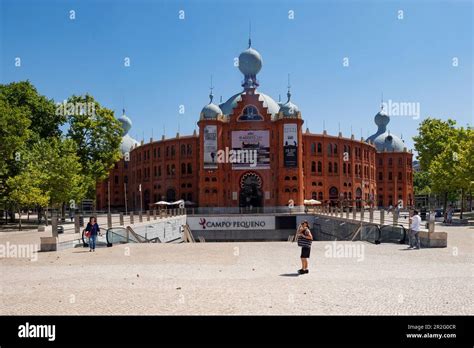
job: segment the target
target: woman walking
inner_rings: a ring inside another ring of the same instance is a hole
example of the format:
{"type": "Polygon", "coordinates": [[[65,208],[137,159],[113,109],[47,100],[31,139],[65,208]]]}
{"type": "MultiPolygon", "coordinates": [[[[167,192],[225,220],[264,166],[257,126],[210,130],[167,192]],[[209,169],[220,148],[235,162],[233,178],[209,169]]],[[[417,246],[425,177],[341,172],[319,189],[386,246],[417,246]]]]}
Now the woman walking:
{"type": "Polygon", "coordinates": [[[298,228],[297,235],[296,235],[298,246],[302,247],[301,248],[301,258],[302,268],[297,272],[300,274],[305,274],[309,273],[308,266],[308,258],[310,257],[311,247],[313,237],[309,229],[308,221],[304,220],[298,228]]]}
{"type": "Polygon", "coordinates": [[[90,217],[89,223],[87,225],[85,231],[89,232],[89,240],[90,252],[93,251],[95,252],[97,234],[99,234],[100,230],[99,226],[95,217],[90,217]]]}

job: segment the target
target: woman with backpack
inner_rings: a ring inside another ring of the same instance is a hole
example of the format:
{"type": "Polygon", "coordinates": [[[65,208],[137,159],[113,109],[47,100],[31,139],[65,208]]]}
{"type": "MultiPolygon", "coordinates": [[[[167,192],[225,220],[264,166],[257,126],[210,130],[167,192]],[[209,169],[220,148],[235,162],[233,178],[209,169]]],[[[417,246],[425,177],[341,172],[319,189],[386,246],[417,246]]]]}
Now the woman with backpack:
{"type": "Polygon", "coordinates": [[[313,237],[309,229],[308,221],[304,220],[298,228],[296,236],[297,242],[301,249],[301,258],[302,268],[297,272],[300,274],[305,274],[309,273],[308,266],[308,258],[310,257],[311,247],[313,237]]]}
{"type": "Polygon", "coordinates": [[[94,251],[95,253],[96,241],[97,236],[100,232],[100,228],[95,217],[90,217],[89,223],[87,225],[85,229],[86,233],[86,237],[87,235],[89,239],[90,252],[94,251]]]}

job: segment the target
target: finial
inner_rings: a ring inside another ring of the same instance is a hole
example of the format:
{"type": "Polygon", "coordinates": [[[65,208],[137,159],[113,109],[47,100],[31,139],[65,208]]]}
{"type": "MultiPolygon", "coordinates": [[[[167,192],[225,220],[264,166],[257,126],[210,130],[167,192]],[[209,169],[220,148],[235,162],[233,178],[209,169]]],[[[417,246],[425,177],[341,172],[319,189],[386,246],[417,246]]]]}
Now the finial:
{"type": "Polygon", "coordinates": [[[211,74],[210,82],[211,80],[210,89],[210,93],[209,95],[210,101],[211,104],[213,100],[213,77],[211,74]]]}
{"type": "Polygon", "coordinates": [[[220,99],[220,103],[221,105],[223,101],[222,96],[221,94],[220,99]]]}
{"type": "Polygon", "coordinates": [[[123,108],[122,111],[123,112],[122,115],[125,115],[125,108],[123,108]]]}
{"type": "Polygon", "coordinates": [[[249,33],[248,48],[252,47],[251,46],[251,20],[249,20],[249,33]]]}
{"type": "Polygon", "coordinates": [[[281,94],[279,94],[279,103],[281,103],[281,94]]]}
{"type": "Polygon", "coordinates": [[[381,110],[385,109],[384,108],[383,95],[383,91],[381,94],[381,110]]]}
{"type": "Polygon", "coordinates": [[[288,72],[288,90],[287,94],[288,100],[287,102],[289,102],[291,97],[291,93],[290,88],[291,90],[290,79],[290,75],[288,72]]]}

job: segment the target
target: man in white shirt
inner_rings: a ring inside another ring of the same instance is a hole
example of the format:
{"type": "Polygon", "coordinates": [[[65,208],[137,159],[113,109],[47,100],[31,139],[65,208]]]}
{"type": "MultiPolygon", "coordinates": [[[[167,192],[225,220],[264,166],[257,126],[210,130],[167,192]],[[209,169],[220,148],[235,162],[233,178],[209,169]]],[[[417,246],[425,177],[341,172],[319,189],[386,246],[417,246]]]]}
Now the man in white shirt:
{"type": "Polygon", "coordinates": [[[414,212],[412,218],[411,217],[410,233],[409,244],[410,242],[409,248],[420,249],[420,243],[419,234],[421,222],[421,218],[417,210],[414,210],[414,212]]]}

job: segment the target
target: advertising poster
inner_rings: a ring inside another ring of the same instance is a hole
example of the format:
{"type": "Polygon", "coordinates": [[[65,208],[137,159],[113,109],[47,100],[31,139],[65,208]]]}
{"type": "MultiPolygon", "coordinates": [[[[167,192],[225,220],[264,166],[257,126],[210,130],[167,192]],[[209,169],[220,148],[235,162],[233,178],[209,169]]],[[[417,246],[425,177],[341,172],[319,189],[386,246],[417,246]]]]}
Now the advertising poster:
{"type": "Polygon", "coordinates": [[[232,149],[236,157],[240,159],[239,161],[235,161],[232,165],[232,169],[240,170],[253,169],[270,169],[270,158],[269,135],[269,130],[264,130],[262,131],[232,131],[232,149]]]}
{"type": "Polygon", "coordinates": [[[297,153],[298,145],[297,128],[297,124],[285,124],[284,127],[283,145],[284,155],[284,167],[297,167],[297,153]]]}
{"type": "Polygon", "coordinates": [[[217,169],[217,125],[208,125],[204,127],[204,140],[203,138],[204,146],[204,161],[203,168],[208,169],[217,169]]]}

